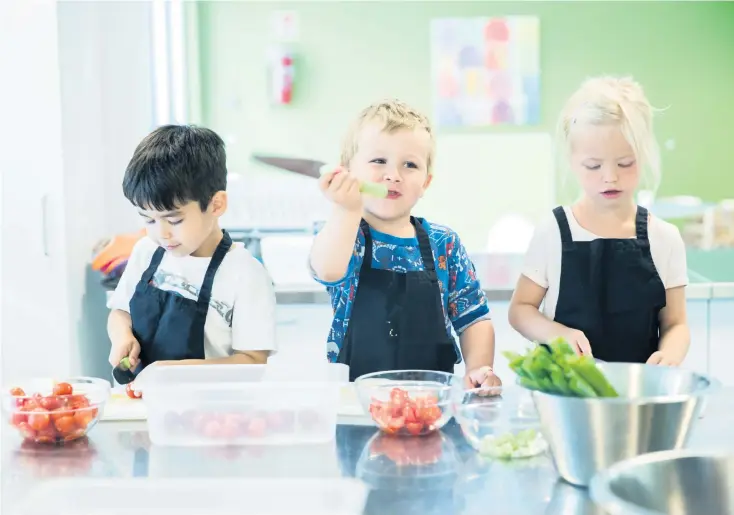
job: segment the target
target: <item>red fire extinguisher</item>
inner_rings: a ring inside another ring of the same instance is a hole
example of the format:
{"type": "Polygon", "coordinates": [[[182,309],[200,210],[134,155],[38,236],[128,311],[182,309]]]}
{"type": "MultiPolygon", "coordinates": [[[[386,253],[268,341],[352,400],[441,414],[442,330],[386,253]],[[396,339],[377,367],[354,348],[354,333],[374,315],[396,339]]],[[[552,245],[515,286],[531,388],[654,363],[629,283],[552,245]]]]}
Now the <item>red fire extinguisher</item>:
{"type": "Polygon", "coordinates": [[[294,58],[291,51],[279,49],[273,53],[271,68],[271,86],[272,90],[271,97],[274,103],[283,105],[290,104],[292,100],[294,80],[294,58]]]}

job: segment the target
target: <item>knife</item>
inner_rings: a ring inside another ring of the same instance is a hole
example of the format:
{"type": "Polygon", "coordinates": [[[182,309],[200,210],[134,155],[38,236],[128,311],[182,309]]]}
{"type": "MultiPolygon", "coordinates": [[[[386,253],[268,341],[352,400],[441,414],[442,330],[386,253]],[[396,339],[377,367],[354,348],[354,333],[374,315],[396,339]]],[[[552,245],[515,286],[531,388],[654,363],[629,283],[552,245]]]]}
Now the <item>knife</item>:
{"type": "MultiPolygon", "coordinates": [[[[277,156],[272,156],[257,154],[253,154],[253,159],[268,165],[309,177],[314,178],[319,178],[326,163],[321,161],[299,158],[292,158],[277,156]]],[[[360,191],[365,194],[379,198],[386,198],[388,195],[388,189],[386,185],[370,182],[362,182],[360,185],[360,191]]]]}
{"type": "Polygon", "coordinates": [[[293,172],[312,178],[319,178],[321,168],[328,163],[308,159],[263,155],[259,154],[255,154],[251,157],[255,160],[274,167],[293,172]]]}

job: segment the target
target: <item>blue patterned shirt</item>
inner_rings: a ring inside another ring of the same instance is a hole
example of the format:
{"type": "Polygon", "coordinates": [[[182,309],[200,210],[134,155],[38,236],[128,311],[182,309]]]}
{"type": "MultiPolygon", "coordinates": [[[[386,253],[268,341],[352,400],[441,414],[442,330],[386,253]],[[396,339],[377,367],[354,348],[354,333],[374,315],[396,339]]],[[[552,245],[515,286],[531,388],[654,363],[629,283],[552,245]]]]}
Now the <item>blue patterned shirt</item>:
{"type": "MultiPolygon", "coordinates": [[[[429,236],[441,293],[447,335],[451,336],[453,329],[459,336],[468,327],[478,321],[490,318],[487,299],[476,277],[475,269],[456,233],[449,228],[422,220],[423,225],[429,236]]],[[[328,337],[327,350],[329,361],[335,362],[347,331],[350,316],[359,282],[360,268],[363,262],[365,241],[364,234],[360,227],[346,275],[342,280],[331,283],[322,281],[313,274],[316,280],[325,285],[330,296],[334,317],[328,337]]],[[[417,238],[400,238],[371,229],[373,245],[373,268],[401,272],[424,270],[420,253],[417,238]]]]}

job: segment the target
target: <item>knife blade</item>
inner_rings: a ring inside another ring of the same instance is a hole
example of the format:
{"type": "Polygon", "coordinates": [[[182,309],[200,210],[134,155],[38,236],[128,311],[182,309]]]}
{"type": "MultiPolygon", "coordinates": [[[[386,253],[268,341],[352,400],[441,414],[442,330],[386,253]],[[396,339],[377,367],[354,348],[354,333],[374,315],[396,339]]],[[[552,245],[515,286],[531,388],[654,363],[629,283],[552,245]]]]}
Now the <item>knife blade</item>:
{"type": "Polygon", "coordinates": [[[253,154],[253,159],[260,162],[277,168],[313,178],[320,178],[320,168],[325,165],[325,162],[301,158],[292,158],[280,156],[265,155],[259,154],[253,154]]]}

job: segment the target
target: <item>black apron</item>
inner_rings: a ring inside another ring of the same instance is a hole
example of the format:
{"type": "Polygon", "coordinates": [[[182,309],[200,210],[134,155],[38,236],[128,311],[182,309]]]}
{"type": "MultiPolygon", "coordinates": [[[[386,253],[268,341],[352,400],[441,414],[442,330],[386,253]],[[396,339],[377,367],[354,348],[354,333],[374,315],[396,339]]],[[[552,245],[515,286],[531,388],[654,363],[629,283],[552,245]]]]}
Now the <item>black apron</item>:
{"type": "Polygon", "coordinates": [[[363,374],[393,370],[427,370],[453,372],[459,356],[454,338],[448,334],[445,322],[442,299],[429,238],[422,224],[422,220],[411,217],[411,223],[415,229],[424,269],[420,271],[397,272],[371,268],[373,245],[369,225],[362,219],[360,226],[365,237],[364,258],[360,269],[359,282],[345,336],[337,361],[350,366],[350,382],[363,374]]]}
{"type": "Polygon", "coordinates": [[[229,235],[223,230],[223,236],[210,261],[199,292],[197,300],[186,298],[170,291],[166,291],[153,286],[152,279],[166,251],[161,247],[156,249],[149,266],[138,283],[130,303],[130,313],[132,321],[132,330],[141,347],[140,359],[141,363],[136,372],[153,362],[165,360],[204,359],[204,329],[210,301],[214,277],[219,267],[232,245],[232,241],[229,235]]]}
{"type": "Polygon", "coordinates": [[[559,294],[554,320],[568,327],[582,331],[589,340],[594,357],[605,361],[643,363],[659,348],[659,312],[666,304],[666,291],[653,262],[648,237],[648,211],[642,207],[637,207],[636,224],[636,239],[598,239],[591,241],[574,241],[563,206],[553,209],[560,231],[562,244],[562,255],[559,294]]]}

